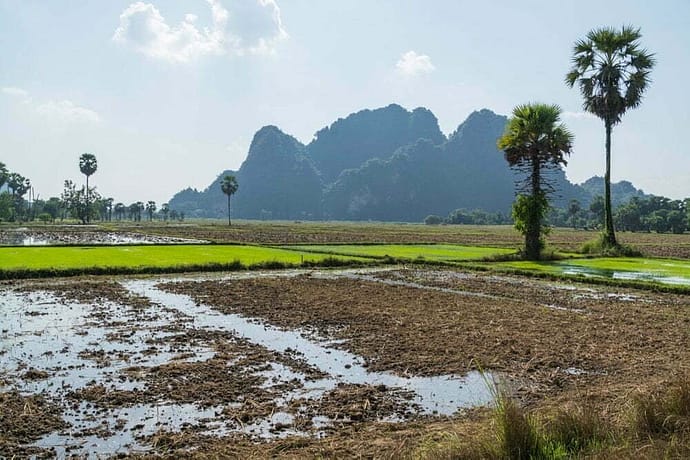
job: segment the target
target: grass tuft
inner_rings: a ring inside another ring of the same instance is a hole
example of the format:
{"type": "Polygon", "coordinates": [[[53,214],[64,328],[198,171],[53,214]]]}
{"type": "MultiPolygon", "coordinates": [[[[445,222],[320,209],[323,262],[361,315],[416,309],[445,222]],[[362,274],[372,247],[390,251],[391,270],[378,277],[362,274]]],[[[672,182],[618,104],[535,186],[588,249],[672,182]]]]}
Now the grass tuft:
{"type": "Polygon", "coordinates": [[[594,239],[586,242],[585,242],[580,249],[581,254],[593,255],[607,257],[643,257],[642,252],[631,246],[619,243],[615,246],[611,246],[606,243],[603,234],[594,239]]]}
{"type": "Polygon", "coordinates": [[[687,374],[671,382],[665,388],[643,395],[637,395],[633,400],[633,427],[637,436],[643,438],[653,436],[666,436],[671,435],[690,434],[690,374],[687,374]]]}

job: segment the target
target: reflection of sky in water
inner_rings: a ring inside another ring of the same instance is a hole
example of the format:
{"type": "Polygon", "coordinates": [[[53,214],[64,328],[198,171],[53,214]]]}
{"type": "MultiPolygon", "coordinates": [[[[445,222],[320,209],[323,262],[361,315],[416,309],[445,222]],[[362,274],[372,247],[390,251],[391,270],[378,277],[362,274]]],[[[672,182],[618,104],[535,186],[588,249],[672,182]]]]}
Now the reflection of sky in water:
{"type": "Polygon", "coordinates": [[[680,285],[690,286],[690,273],[688,277],[668,276],[652,272],[645,272],[629,271],[601,269],[564,264],[557,264],[562,270],[562,274],[571,275],[580,275],[588,277],[600,277],[604,278],[637,281],[647,281],[665,284],[680,285]]]}
{"type": "Polygon", "coordinates": [[[133,233],[109,232],[71,231],[45,232],[17,231],[5,231],[0,239],[0,245],[25,246],[39,246],[65,244],[72,245],[94,244],[113,245],[140,244],[173,244],[178,243],[191,244],[203,244],[208,242],[202,240],[179,238],[163,236],[155,236],[133,233]]]}
{"type": "MultiPolygon", "coordinates": [[[[452,414],[460,408],[491,402],[491,394],[484,379],[476,372],[466,376],[402,377],[383,372],[368,372],[361,357],[332,347],[338,343],[305,338],[302,333],[274,328],[238,315],[224,315],[204,305],[197,305],[187,296],[167,293],[155,288],[156,281],[128,281],[123,284],[133,293],[146,295],[155,303],[177,310],[178,315],[162,310],[156,305],[138,314],[126,306],[111,302],[100,302],[85,304],[67,302],[45,292],[20,294],[0,290],[0,374],[10,379],[0,391],[18,390],[24,394],[42,393],[64,406],[64,419],[73,426],[58,433],[52,433],[40,439],[35,445],[56,448],[56,455],[74,454],[87,455],[143,451],[145,447],[136,441],[136,437],[154,434],[159,430],[176,431],[187,425],[203,424],[203,431],[218,434],[240,431],[259,438],[302,434],[289,427],[277,433],[271,430],[275,424],[291,423],[293,417],[281,410],[295,399],[317,399],[340,384],[373,384],[413,392],[411,402],[421,413],[452,414]],[[69,392],[93,385],[102,385],[108,390],[138,391],[147,387],[145,382],[123,377],[123,369],[133,366],[151,367],[170,362],[181,354],[193,353],[193,357],[180,361],[202,361],[212,358],[216,352],[204,346],[166,344],[165,338],[172,333],[161,329],[173,320],[184,319],[181,328],[232,332],[270,350],[281,352],[296,350],[296,356],[327,373],[328,377],[311,380],[298,371],[274,362],[269,363],[270,369],[255,373],[266,378],[265,387],[278,386],[296,379],[299,383],[297,388],[284,393],[274,400],[276,411],[270,416],[239,427],[218,417],[223,407],[201,408],[192,404],[176,404],[168,401],[104,410],[86,401],[76,405],[66,399],[69,392]],[[49,372],[49,378],[32,381],[20,378],[30,368],[49,372]],[[100,438],[97,434],[79,435],[86,430],[101,431],[100,438]],[[97,361],[87,357],[94,352],[105,359],[97,361]],[[159,342],[151,352],[150,341],[159,342]],[[94,319],[93,313],[104,319],[94,319]]],[[[331,422],[320,414],[313,419],[314,427],[327,427],[331,422]]]]}

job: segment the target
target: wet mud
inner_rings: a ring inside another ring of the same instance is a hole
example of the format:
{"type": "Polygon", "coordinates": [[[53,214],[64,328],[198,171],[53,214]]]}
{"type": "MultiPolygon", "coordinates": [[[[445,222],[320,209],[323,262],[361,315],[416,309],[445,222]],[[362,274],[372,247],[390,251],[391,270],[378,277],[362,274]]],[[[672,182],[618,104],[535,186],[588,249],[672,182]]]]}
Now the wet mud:
{"type": "Polygon", "coordinates": [[[0,285],[0,396],[13,410],[0,416],[0,455],[105,455],[193,457],[201,452],[247,457],[357,456],[375,450],[388,457],[400,456],[439,431],[460,428],[469,435],[481,429],[477,420],[487,417],[491,380],[499,381],[526,405],[549,407],[578,399],[603,408],[625,403],[622,398],[642,382],[653,382],[688,367],[690,360],[690,302],[686,296],[447,270],[413,269],[370,269],[366,270],[302,271],[163,278],[84,279],[4,283],[0,285]]]}

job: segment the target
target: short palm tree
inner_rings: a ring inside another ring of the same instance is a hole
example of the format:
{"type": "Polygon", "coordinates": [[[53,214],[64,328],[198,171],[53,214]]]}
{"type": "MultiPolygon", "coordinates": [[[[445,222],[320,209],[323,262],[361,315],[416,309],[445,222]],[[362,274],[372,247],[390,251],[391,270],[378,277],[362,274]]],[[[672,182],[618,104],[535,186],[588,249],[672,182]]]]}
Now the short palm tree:
{"type": "Polygon", "coordinates": [[[227,195],[228,207],[228,223],[231,227],[230,206],[230,199],[233,194],[238,190],[238,183],[234,175],[225,175],[221,181],[220,185],[223,193],[227,195]]]}
{"type": "Polygon", "coordinates": [[[577,41],[574,48],[572,61],[574,65],[566,77],[566,83],[571,87],[578,85],[584,99],[583,108],[604,121],[606,134],[605,211],[605,228],[603,242],[606,247],[617,247],[612,215],[610,182],[611,170],[611,133],[613,126],[619,123],[627,110],[638,107],[641,103],[643,95],[650,82],[650,73],[655,63],[654,55],[641,48],[638,41],[641,37],[640,29],[624,25],[620,31],[611,27],[592,30],[587,35],[586,39],[577,41]]]}
{"type": "Polygon", "coordinates": [[[90,220],[89,195],[90,194],[89,185],[89,177],[96,172],[97,168],[97,161],[95,155],[89,153],[85,153],[80,156],[79,163],[80,172],[86,176],[86,218],[87,224],[90,220]]]}
{"type": "Polygon", "coordinates": [[[505,152],[506,159],[511,167],[527,175],[526,183],[519,192],[528,192],[529,195],[520,195],[516,201],[513,212],[517,229],[521,231],[525,237],[525,257],[531,260],[537,260],[541,257],[543,225],[543,219],[548,208],[547,196],[550,190],[543,170],[567,164],[565,157],[571,153],[572,149],[573,136],[560,121],[561,108],[556,105],[538,104],[526,104],[515,107],[504,134],[498,141],[498,147],[505,152]]]}

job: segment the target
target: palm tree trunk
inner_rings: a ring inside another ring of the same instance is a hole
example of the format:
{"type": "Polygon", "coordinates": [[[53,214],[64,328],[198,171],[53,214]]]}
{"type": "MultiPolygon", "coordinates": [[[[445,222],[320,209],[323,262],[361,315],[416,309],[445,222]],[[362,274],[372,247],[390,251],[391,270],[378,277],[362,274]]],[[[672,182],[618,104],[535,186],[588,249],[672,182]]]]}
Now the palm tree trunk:
{"type": "Polygon", "coordinates": [[[525,245],[526,255],[529,260],[539,260],[540,256],[540,229],[541,225],[540,218],[541,213],[539,209],[540,203],[539,199],[541,192],[540,185],[541,181],[540,176],[540,170],[541,166],[538,158],[532,158],[531,185],[531,191],[530,206],[528,218],[528,228],[525,237],[525,245]]]}
{"type": "Polygon", "coordinates": [[[228,225],[231,226],[230,208],[230,195],[228,195],[228,225]]]}
{"type": "Polygon", "coordinates": [[[613,247],[617,246],[613,221],[612,212],[611,189],[610,185],[611,173],[611,135],[612,127],[608,121],[606,124],[606,169],[604,182],[605,190],[605,230],[603,242],[606,247],[613,247]]]}
{"type": "Polygon", "coordinates": [[[87,225],[90,221],[89,202],[89,177],[90,176],[86,175],[86,221],[87,225]]]}

